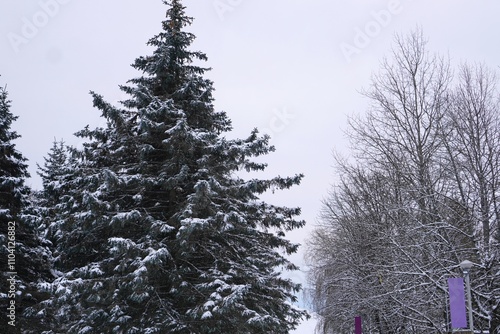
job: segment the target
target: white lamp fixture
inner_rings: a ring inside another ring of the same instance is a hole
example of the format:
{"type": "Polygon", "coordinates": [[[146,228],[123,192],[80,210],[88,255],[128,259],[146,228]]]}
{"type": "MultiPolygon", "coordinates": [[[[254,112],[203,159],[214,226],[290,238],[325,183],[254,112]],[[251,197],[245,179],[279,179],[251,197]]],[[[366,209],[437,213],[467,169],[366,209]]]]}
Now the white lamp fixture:
{"type": "Polygon", "coordinates": [[[473,326],[472,307],[471,295],[470,282],[470,277],[469,275],[470,271],[474,264],[470,261],[466,260],[463,260],[459,265],[463,272],[463,273],[465,280],[467,292],[468,307],[469,329],[473,334],[473,326]]]}

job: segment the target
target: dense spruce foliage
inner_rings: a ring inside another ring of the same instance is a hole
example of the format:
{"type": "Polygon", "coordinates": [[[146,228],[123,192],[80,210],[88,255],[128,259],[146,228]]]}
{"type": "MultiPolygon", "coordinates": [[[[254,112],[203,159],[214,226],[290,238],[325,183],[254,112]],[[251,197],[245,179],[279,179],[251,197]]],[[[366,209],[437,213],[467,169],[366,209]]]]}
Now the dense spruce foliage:
{"type": "Polygon", "coordinates": [[[40,222],[35,199],[29,188],[25,185],[25,181],[29,176],[27,169],[26,158],[17,150],[14,142],[19,136],[16,132],[11,130],[12,123],[18,118],[10,112],[10,102],[6,88],[0,86],[0,259],[0,269],[2,276],[0,283],[0,306],[2,317],[0,324],[0,333],[20,333],[21,327],[24,333],[39,333],[48,327],[48,318],[46,312],[34,307],[50,297],[46,288],[46,283],[51,280],[51,254],[49,248],[50,244],[41,235],[38,228],[40,222]]]}
{"type": "Polygon", "coordinates": [[[392,58],[383,60],[380,73],[373,78],[372,85],[365,93],[372,105],[364,114],[351,118],[348,134],[352,144],[350,157],[336,159],[339,180],[324,203],[320,222],[309,240],[308,257],[312,268],[309,278],[314,288],[313,299],[316,310],[321,316],[320,326],[323,333],[346,333],[352,331],[354,316],[362,316],[365,331],[372,333],[449,333],[449,326],[447,278],[463,276],[457,264],[467,259],[474,263],[471,273],[474,329],[493,334],[500,332],[500,232],[499,227],[500,163],[500,115],[499,94],[495,74],[483,65],[462,65],[454,76],[447,60],[428,52],[422,32],[414,32],[406,37],[397,37],[392,58]]]}
{"type": "Polygon", "coordinates": [[[270,189],[286,189],[300,182],[302,175],[269,179],[241,178],[244,173],[264,170],[267,165],[251,159],[273,152],[266,136],[260,136],[256,129],[245,139],[228,139],[223,135],[232,129],[226,113],[214,111],[211,81],[202,76],[208,69],[198,66],[207,56],[189,48],[195,37],[184,29],[192,23],[180,1],[164,1],[168,8],[161,32],[147,42],[154,49],[151,55],[137,58],[133,65],[142,75],[119,87],[129,96],[117,106],[111,105],[99,94],[92,92],[94,104],[106,121],[106,126],[93,129],[87,127],[76,134],[84,141],[82,148],[68,148],[62,143],[55,143],[40,171],[44,187],[41,198],[47,235],[53,246],[55,279],[52,285],[53,296],[45,305],[55,318],[51,333],[289,333],[307,313],[292,306],[301,285],[281,276],[282,270],[297,270],[296,266],[287,260],[286,255],[296,252],[298,245],[286,240],[284,232],[304,226],[304,222],[293,218],[300,214],[300,209],[275,206],[260,200],[258,196],[270,189]]]}

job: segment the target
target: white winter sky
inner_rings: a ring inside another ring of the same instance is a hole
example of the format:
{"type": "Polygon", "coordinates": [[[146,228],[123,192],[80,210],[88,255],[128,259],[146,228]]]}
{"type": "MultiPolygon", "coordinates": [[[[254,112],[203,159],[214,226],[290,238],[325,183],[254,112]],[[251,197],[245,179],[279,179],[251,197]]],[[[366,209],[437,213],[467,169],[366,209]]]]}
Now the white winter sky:
{"type": "MultiPolygon", "coordinates": [[[[452,63],[457,65],[464,61],[483,62],[495,70],[500,65],[499,20],[500,2],[493,0],[472,1],[456,0],[387,0],[185,0],[186,12],[196,20],[189,30],[198,37],[192,48],[205,52],[209,58],[207,66],[214,68],[207,76],[214,81],[216,110],[225,110],[233,121],[234,131],[229,136],[246,137],[254,126],[270,134],[277,151],[265,159],[270,165],[264,176],[306,174],[302,184],[290,190],[266,196],[270,202],[302,207],[302,217],[308,224],[305,229],[289,234],[292,240],[303,244],[316,222],[321,203],[335,179],[332,150],[347,151],[348,142],[343,132],[348,115],[366,110],[367,102],[358,92],[369,87],[371,74],[377,72],[383,56],[389,54],[395,33],[406,34],[420,25],[429,42],[429,50],[450,56],[452,63]],[[351,54],[342,53],[342,46],[350,48],[351,54]],[[361,31],[369,34],[364,39],[359,35],[361,31]]],[[[29,160],[32,178],[27,183],[38,190],[42,185],[36,173],[36,162],[41,164],[54,139],[63,139],[69,144],[78,145],[79,141],[73,134],[88,124],[92,127],[104,124],[88,93],[92,89],[113,103],[124,97],[117,86],[138,75],[129,65],[139,56],[149,54],[146,41],[160,31],[166,9],[161,0],[33,0],[27,1],[1,0],[0,5],[0,85],[7,85],[12,103],[11,111],[20,118],[12,127],[23,137],[16,141],[17,147],[29,160]]],[[[295,263],[303,264],[303,249],[293,257],[295,263]]]]}

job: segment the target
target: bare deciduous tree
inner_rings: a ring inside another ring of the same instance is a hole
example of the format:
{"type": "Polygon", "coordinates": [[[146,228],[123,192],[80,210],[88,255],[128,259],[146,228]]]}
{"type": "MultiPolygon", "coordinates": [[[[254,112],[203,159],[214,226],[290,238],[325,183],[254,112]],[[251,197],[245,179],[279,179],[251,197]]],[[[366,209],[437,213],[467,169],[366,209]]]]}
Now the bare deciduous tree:
{"type": "Polygon", "coordinates": [[[498,277],[498,204],[499,120],[494,76],[483,67],[462,67],[456,89],[448,60],[429,54],[422,33],[417,31],[405,37],[397,37],[392,59],[382,61],[380,73],[373,78],[372,87],[363,94],[373,103],[365,114],[351,119],[348,132],[352,143],[352,162],[336,159],[341,180],[325,201],[319,225],[310,238],[308,256],[312,268],[310,278],[315,290],[313,299],[318,312],[322,317],[319,328],[324,333],[341,333],[351,330],[354,316],[361,315],[365,318],[365,328],[372,333],[444,333],[448,332],[447,301],[447,278],[460,275],[457,264],[466,258],[478,264],[473,277],[474,313],[477,327],[497,334],[499,288],[498,277]]]}
{"type": "Polygon", "coordinates": [[[499,263],[500,259],[498,237],[500,171],[500,116],[499,93],[496,85],[497,79],[494,73],[483,64],[473,65],[464,64],[460,67],[458,84],[453,93],[453,103],[446,116],[445,128],[448,129],[448,137],[446,141],[449,165],[453,167],[453,179],[455,183],[454,187],[459,195],[460,202],[464,204],[470,213],[471,221],[475,243],[477,264],[475,272],[476,282],[474,298],[478,320],[477,325],[483,329],[490,329],[492,333],[498,333],[500,329],[500,298],[498,276],[500,272],[499,263]]]}

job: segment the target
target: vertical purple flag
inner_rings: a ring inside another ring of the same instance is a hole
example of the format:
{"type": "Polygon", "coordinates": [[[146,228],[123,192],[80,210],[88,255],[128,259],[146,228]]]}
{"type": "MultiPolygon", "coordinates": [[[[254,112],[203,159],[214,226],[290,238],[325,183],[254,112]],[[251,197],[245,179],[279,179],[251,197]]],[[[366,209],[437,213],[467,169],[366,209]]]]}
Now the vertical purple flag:
{"type": "Polygon", "coordinates": [[[357,316],[359,317],[355,317],[355,334],[362,334],[362,322],[361,317],[357,316]]]}
{"type": "Polygon", "coordinates": [[[464,286],[463,278],[448,278],[450,310],[452,328],[466,328],[467,326],[464,286]]]}

